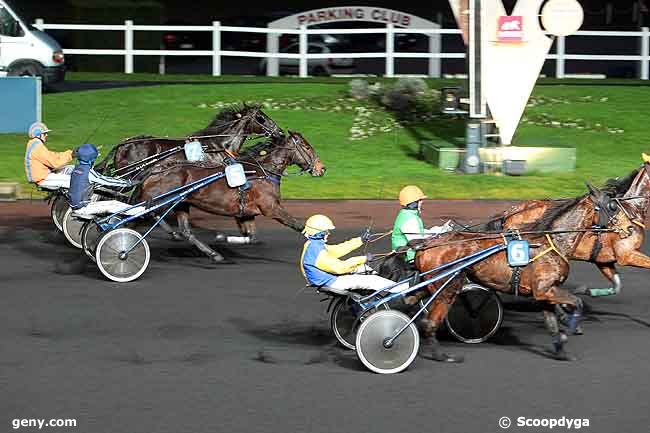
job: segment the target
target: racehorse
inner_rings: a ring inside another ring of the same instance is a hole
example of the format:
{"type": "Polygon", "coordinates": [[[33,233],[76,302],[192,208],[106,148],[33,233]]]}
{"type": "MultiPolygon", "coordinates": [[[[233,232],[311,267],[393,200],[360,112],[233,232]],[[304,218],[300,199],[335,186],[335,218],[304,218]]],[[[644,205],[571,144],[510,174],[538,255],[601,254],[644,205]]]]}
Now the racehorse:
{"type": "MultiPolygon", "coordinates": [[[[590,289],[589,293],[596,294],[602,293],[609,294],[619,293],[622,286],[620,277],[614,265],[650,268],[650,258],[639,250],[645,238],[645,222],[648,200],[650,196],[650,157],[644,154],[644,164],[625,177],[609,180],[602,189],[612,198],[604,209],[609,215],[615,228],[614,232],[584,232],[580,238],[576,247],[567,257],[571,260],[585,261],[594,263],[603,275],[612,283],[613,287],[605,289],[590,289]]],[[[483,227],[488,230],[495,230],[519,228],[540,218],[547,210],[558,202],[553,200],[532,200],[520,204],[506,211],[503,215],[483,227]]]]}
{"type": "MultiPolygon", "coordinates": [[[[250,105],[242,104],[222,110],[207,127],[189,135],[188,140],[197,140],[207,148],[206,155],[206,160],[217,163],[221,162],[229,155],[224,154],[224,149],[234,155],[238,153],[241,146],[249,135],[256,134],[271,136],[279,136],[283,134],[282,129],[268,116],[261,109],[259,105],[250,105]]],[[[150,166],[161,160],[185,160],[185,155],[183,151],[184,140],[161,138],[149,136],[138,136],[127,139],[116,145],[109,153],[106,158],[95,166],[96,171],[104,174],[123,175],[125,167],[129,166],[133,167],[133,163],[150,161],[145,166],[150,166]]],[[[136,175],[140,174],[141,170],[137,169],[128,169],[136,175]]]]}
{"type": "MultiPolygon", "coordinates": [[[[225,258],[200,241],[192,234],[189,219],[189,208],[193,206],[211,214],[241,218],[253,218],[258,215],[268,216],[297,231],[304,229],[304,222],[292,216],[282,205],[280,198],[280,186],[283,172],[289,165],[296,164],[304,171],[316,177],[322,176],[326,169],[314,149],[300,133],[289,131],[287,136],[272,138],[255,146],[237,161],[243,165],[245,170],[255,172],[247,175],[250,184],[248,188],[230,188],[225,181],[215,182],[195,192],[174,210],[181,235],[215,262],[220,262],[225,258]]],[[[153,169],[144,179],[132,196],[132,203],[149,200],[160,194],[225,169],[223,165],[171,162],[153,169]]]]}
{"type": "MultiPolygon", "coordinates": [[[[540,219],[521,228],[523,238],[529,241],[535,256],[528,265],[516,271],[507,263],[505,251],[495,254],[482,261],[471,266],[453,280],[431,304],[427,318],[421,324],[428,344],[432,349],[433,360],[456,361],[454,357],[441,351],[435,337],[435,331],[445,318],[461,287],[465,277],[471,281],[488,288],[507,293],[519,293],[545,303],[544,316],[546,325],[553,339],[553,354],[557,359],[568,360],[573,359],[564,348],[568,337],[560,331],[554,305],[561,305],[570,311],[569,332],[574,332],[582,310],[582,300],[559,285],[566,280],[569,273],[569,265],[567,256],[571,256],[579,243],[583,232],[612,223],[607,214],[602,211],[609,199],[604,193],[589,185],[590,194],[550,206],[540,219]]],[[[418,248],[415,259],[416,269],[423,272],[464,257],[504,241],[503,236],[491,233],[483,234],[475,232],[448,232],[435,238],[431,238],[412,244],[418,248]]],[[[439,282],[427,286],[428,291],[432,293],[443,283],[439,282]]]]}

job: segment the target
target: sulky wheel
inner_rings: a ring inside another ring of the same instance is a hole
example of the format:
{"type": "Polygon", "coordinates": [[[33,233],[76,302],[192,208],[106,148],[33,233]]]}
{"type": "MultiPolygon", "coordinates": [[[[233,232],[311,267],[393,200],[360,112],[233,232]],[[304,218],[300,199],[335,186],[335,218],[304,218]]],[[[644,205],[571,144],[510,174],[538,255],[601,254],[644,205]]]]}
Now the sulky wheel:
{"type": "Polygon", "coordinates": [[[364,365],[373,372],[384,374],[398,373],[407,368],[413,361],[419,351],[419,335],[416,327],[412,322],[391,344],[387,344],[388,340],[393,337],[410,321],[409,317],[402,313],[394,310],[386,310],[373,313],[362,322],[357,331],[356,340],[356,351],[359,358],[364,365]]]}
{"type": "Polygon", "coordinates": [[[82,248],[81,239],[81,231],[86,220],[80,219],[73,216],[73,211],[69,206],[64,215],[62,222],[63,233],[70,244],[76,248],[82,248]]]}
{"type": "Polygon", "coordinates": [[[127,228],[118,228],[104,234],[100,239],[97,245],[95,255],[97,264],[101,272],[109,279],[118,282],[128,282],[137,279],[146,269],[149,263],[150,257],[150,251],[147,243],[138,232],[127,228]]]}
{"type": "MultiPolygon", "coordinates": [[[[366,318],[362,317],[359,322],[355,322],[357,316],[353,309],[353,303],[349,297],[339,297],[330,313],[330,326],[333,333],[339,343],[346,348],[353,350],[355,349],[356,329],[359,323],[366,318]]],[[[385,309],[389,308],[387,304],[383,304],[380,308],[385,309]]],[[[365,314],[366,317],[374,311],[372,310],[365,314]]]]}
{"type": "Polygon", "coordinates": [[[57,194],[55,198],[52,200],[51,207],[51,216],[54,223],[57,229],[62,232],[63,230],[63,220],[65,216],[66,212],[69,208],[66,198],[62,194],[57,194]]]}
{"type": "Polygon", "coordinates": [[[456,300],[450,308],[445,320],[447,327],[452,335],[460,341],[466,343],[481,343],[493,336],[499,328],[503,319],[503,306],[497,294],[490,290],[477,284],[466,284],[458,295],[456,300]]]}
{"type": "Polygon", "coordinates": [[[81,242],[84,253],[93,261],[96,261],[95,254],[97,245],[103,233],[99,228],[97,224],[92,221],[87,221],[83,225],[81,233],[81,242]]]}

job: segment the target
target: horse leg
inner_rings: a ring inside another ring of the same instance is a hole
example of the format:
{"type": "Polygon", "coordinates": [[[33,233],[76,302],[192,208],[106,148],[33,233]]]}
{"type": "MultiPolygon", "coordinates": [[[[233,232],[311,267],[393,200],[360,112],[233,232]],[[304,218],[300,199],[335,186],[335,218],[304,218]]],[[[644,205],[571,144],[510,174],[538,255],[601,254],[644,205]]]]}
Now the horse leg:
{"type": "Polygon", "coordinates": [[[242,235],[249,237],[251,243],[258,243],[259,241],[257,238],[257,230],[255,222],[255,216],[245,217],[236,218],[239,229],[242,235]]]}
{"type": "Polygon", "coordinates": [[[591,297],[614,295],[620,293],[622,286],[620,276],[617,272],[614,264],[596,264],[601,273],[614,285],[612,287],[602,288],[591,288],[586,290],[586,294],[593,296],[591,297]]]}
{"type": "Polygon", "coordinates": [[[450,304],[443,301],[435,300],[430,308],[428,316],[424,319],[420,320],[419,324],[421,332],[423,336],[422,347],[430,353],[430,358],[435,361],[441,362],[460,363],[465,359],[461,356],[445,353],[442,349],[435,335],[436,331],[446,316],[448,312],[450,304]]]}
{"type": "Polygon", "coordinates": [[[181,233],[180,233],[176,231],[163,219],[159,216],[155,216],[155,219],[160,222],[158,224],[160,228],[166,232],[171,235],[172,239],[177,241],[181,240],[185,239],[184,238],[181,233]]]}
{"type": "Polygon", "coordinates": [[[565,344],[568,340],[567,335],[559,330],[558,318],[553,304],[557,304],[566,305],[570,310],[568,314],[567,325],[567,330],[569,334],[575,334],[578,327],[578,322],[582,315],[583,307],[583,303],[581,299],[565,290],[555,286],[547,290],[534,290],[533,293],[536,300],[543,301],[548,301],[547,307],[544,311],[545,324],[551,335],[552,339],[554,358],[561,360],[576,360],[565,350],[565,344]]]}
{"type": "Polygon", "coordinates": [[[301,232],[304,228],[304,221],[298,219],[289,214],[285,208],[278,202],[276,202],[268,208],[261,208],[263,215],[274,219],[282,224],[291,228],[296,231],[301,232]]]}
{"type": "Polygon", "coordinates": [[[178,223],[182,236],[189,242],[210,258],[210,260],[216,263],[223,261],[224,257],[197,239],[191,232],[191,226],[189,222],[189,209],[178,209],[176,212],[178,223]]]}

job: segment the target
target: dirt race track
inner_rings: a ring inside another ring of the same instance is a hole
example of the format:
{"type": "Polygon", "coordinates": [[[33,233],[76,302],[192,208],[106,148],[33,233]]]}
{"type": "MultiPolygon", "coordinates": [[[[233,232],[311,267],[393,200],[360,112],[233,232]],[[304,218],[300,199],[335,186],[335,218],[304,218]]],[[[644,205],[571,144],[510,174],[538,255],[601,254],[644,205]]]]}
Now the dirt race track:
{"type": "MultiPolygon", "coordinates": [[[[439,364],[420,356],[406,372],[385,377],[366,371],[353,353],[338,347],[329,333],[325,304],[304,286],[297,264],[302,238],[272,221],[260,221],[262,245],[219,247],[234,263],[213,266],[183,243],[169,241],[161,232],[153,236],[151,265],[139,280],[125,284],[109,283],[91,263],[74,273],[56,272],[76,261],[80,254],[68,246],[48,220],[47,207],[40,202],[0,204],[0,431],[39,431],[33,428],[12,429],[13,418],[75,418],[77,428],[45,428],[41,431],[96,433],[308,432],[441,433],[568,431],[567,427],[517,427],[517,417],[590,420],[581,432],[647,433],[650,420],[648,395],[650,354],[650,291],[647,270],[622,269],[623,293],[615,297],[586,299],[585,335],[571,338],[569,349],[580,359],[570,364],[548,358],[549,341],[539,308],[529,300],[505,296],[506,316],[502,328],[489,343],[467,346],[440,335],[446,350],[465,355],[464,364],[439,364]],[[507,430],[500,429],[498,420],[507,415],[514,424],[507,430]]],[[[396,210],[392,202],[289,201],[289,210],[302,217],[317,212],[330,213],[339,228],[335,241],[358,234],[373,215],[376,232],[388,228],[396,210]]],[[[507,207],[508,202],[428,202],[424,214],[475,220],[507,207]]],[[[602,286],[604,282],[593,266],[576,262],[566,286],[602,286]]],[[[208,228],[219,225],[234,233],[233,222],[200,214],[195,219],[201,239],[210,239],[208,228]]],[[[373,246],[373,252],[387,251],[388,242],[373,246]]]]}

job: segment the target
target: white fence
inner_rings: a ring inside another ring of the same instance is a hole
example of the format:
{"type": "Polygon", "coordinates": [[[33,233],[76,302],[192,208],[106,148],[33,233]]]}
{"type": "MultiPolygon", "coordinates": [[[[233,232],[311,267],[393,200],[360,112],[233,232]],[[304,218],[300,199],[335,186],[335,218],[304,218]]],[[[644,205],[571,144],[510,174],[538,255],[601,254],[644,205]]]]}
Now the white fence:
{"type": "MultiPolygon", "coordinates": [[[[396,28],[390,23],[384,28],[362,29],[307,29],[304,25],[297,29],[279,29],[223,26],[215,21],[212,26],[178,26],[136,25],[129,19],[122,25],[47,24],[41,19],[37,19],[34,26],[41,30],[124,31],[124,49],[64,49],[65,53],[76,55],[111,55],[124,56],[124,73],[133,73],[133,56],[203,56],[212,57],[212,75],[217,76],[221,75],[221,60],[222,56],[265,58],[288,58],[299,59],[299,77],[308,77],[308,60],[330,58],[385,58],[385,76],[390,77],[394,76],[394,61],[398,58],[416,58],[459,59],[465,57],[465,53],[447,53],[441,52],[419,53],[394,51],[394,35],[404,33],[434,35],[461,34],[460,29],[410,29],[396,28]],[[316,34],[386,34],[385,52],[355,53],[337,53],[315,54],[307,52],[307,36],[316,34]],[[299,34],[299,54],[221,50],[221,36],[222,32],[236,32],[278,34],[299,34]],[[134,49],[134,31],[161,31],[212,32],[213,50],[152,50],[134,49]]],[[[587,36],[635,38],[639,41],[640,51],[639,55],[602,55],[566,54],[566,37],[558,36],[556,43],[556,52],[548,55],[547,59],[556,60],[555,77],[565,78],[565,66],[567,61],[634,61],[639,63],[639,78],[649,80],[650,42],[650,30],[646,26],[639,31],[580,31],[569,37],[574,38],[587,36]]],[[[429,72],[434,76],[439,74],[429,72]]]]}

